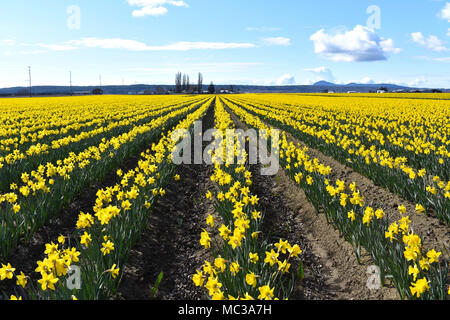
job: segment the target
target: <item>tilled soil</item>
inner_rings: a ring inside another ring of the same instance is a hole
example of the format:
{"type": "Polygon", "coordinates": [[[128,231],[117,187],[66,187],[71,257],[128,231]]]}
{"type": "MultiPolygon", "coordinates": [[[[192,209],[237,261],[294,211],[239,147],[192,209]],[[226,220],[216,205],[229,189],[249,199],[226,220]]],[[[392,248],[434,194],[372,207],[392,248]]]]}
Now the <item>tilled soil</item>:
{"type": "MultiPolygon", "coordinates": [[[[212,183],[209,178],[213,168],[206,165],[183,164],[177,167],[177,172],[180,176],[180,181],[172,181],[166,189],[166,195],[157,202],[151,214],[147,228],[137,246],[131,251],[128,261],[124,267],[122,281],[115,299],[136,300],[147,300],[151,299],[166,300],[197,300],[205,298],[203,289],[194,286],[192,276],[202,265],[209,255],[200,244],[199,240],[202,229],[206,227],[205,218],[215,210],[205,199],[206,190],[212,189],[212,183]],[[156,279],[162,271],[164,275],[155,295],[152,294],[156,279]]],[[[212,105],[203,120],[203,132],[214,126],[214,109],[212,105]]]]}
{"type": "Polygon", "coordinates": [[[204,261],[204,250],[199,241],[208,208],[206,203],[202,200],[206,191],[206,182],[209,176],[208,169],[203,166],[183,165],[177,170],[182,180],[171,183],[166,189],[166,195],[160,199],[152,212],[148,221],[148,226],[137,246],[131,251],[130,256],[123,269],[122,281],[115,299],[136,300],[148,300],[152,299],[165,300],[196,300],[204,298],[204,293],[201,288],[195,287],[191,276],[200,268],[204,261]],[[155,296],[151,294],[160,271],[164,274],[155,296]]]}
{"type": "MultiPolygon", "coordinates": [[[[293,203],[286,196],[286,184],[281,181],[278,176],[272,177],[259,175],[259,168],[252,167],[252,171],[253,177],[253,189],[256,195],[260,198],[259,207],[264,214],[263,230],[263,234],[269,237],[271,243],[278,242],[279,239],[287,240],[291,244],[298,244],[303,252],[300,257],[303,264],[304,277],[302,281],[298,278],[290,300],[328,300],[333,298],[333,288],[327,284],[323,273],[324,267],[320,257],[313,252],[311,244],[304,233],[304,226],[300,220],[298,214],[299,210],[307,210],[308,203],[304,201],[293,203]]],[[[291,272],[295,272],[297,266],[293,265],[291,272]]]]}

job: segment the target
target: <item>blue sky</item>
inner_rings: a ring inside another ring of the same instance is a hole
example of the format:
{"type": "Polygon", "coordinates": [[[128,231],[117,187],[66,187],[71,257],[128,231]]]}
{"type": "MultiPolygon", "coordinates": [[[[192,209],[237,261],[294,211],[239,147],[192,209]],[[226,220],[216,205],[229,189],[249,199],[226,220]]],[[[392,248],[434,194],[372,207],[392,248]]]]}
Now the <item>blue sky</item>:
{"type": "Polygon", "coordinates": [[[443,0],[369,0],[315,0],[280,0],[276,1],[242,0],[17,0],[0,2],[0,87],[26,86],[28,77],[27,66],[32,66],[32,85],[68,85],[71,70],[74,85],[98,85],[100,73],[104,85],[126,83],[173,84],[176,71],[187,72],[195,83],[198,71],[203,73],[205,82],[251,84],[307,84],[320,80],[326,80],[338,83],[359,82],[388,82],[423,87],[450,87],[450,2],[443,0]]]}

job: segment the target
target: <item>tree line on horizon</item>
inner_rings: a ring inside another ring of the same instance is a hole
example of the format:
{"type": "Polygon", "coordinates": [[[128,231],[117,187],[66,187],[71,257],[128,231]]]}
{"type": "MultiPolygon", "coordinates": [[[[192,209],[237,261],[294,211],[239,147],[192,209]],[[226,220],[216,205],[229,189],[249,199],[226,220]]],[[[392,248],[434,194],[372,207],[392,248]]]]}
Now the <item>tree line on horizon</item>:
{"type": "MultiPolygon", "coordinates": [[[[192,93],[196,92],[200,94],[203,93],[203,77],[202,73],[198,73],[198,77],[197,84],[193,85],[191,85],[189,75],[178,72],[175,76],[175,93],[192,93]]],[[[215,93],[215,87],[213,83],[212,81],[208,88],[208,93],[213,94],[215,93]]]]}

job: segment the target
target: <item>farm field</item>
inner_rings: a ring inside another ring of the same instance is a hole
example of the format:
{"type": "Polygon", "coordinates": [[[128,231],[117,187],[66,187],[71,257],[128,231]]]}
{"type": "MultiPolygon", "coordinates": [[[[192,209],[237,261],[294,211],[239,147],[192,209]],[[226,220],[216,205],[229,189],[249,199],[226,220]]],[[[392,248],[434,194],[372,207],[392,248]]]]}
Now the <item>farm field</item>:
{"type": "Polygon", "coordinates": [[[192,300],[276,299],[309,300],[447,300],[450,296],[449,260],[450,230],[450,96],[446,94],[284,94],[105,96],[0,99],[0,299],[47,300],[192,300]],[[261,147],[252,150],[251,132],[268,146],[271,162],[264,162],[261,147]],[[274,172],[265,173],[274,162],[280,166],[274,172]],[[204,161],[196,161],[199,144],[204,161]]]}

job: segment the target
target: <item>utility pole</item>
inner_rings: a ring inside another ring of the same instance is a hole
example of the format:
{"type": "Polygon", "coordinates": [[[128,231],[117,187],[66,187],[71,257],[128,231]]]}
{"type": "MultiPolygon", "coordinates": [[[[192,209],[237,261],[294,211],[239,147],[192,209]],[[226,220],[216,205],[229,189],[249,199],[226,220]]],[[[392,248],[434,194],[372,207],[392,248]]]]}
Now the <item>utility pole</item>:
{"type": "Polygon", "coordinates": [[[28,66],[29,80],[29,89],[30,97],[32,97],[32,89],[31,74],[31,68],[32,67],[28,66]]]}
{"type": "Polygon", "coordinates": [[[100,74],[99,78],[100,90],[102,87],[102,77],[100,74]]]}
{"type": "Polygon", "coordinates": [[[72,96],[73,95],[72,84],[72,72],[71,71],[69,72],[70,76],[70,95],[72,96]]]}

